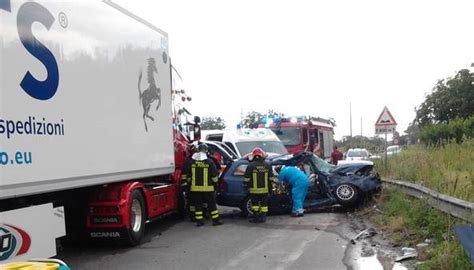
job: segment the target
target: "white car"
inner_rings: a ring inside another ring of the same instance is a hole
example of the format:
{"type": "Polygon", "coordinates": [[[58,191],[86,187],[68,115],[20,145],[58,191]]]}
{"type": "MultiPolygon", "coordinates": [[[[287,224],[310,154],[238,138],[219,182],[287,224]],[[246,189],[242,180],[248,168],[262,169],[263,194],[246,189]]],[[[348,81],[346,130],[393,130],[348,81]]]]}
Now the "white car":
{"type": "Polygon", "coordinates": [[[353,163],[373,164],[374,163],[368,159],[372,156],[371,155],[366,149],[362,148],[353,148],[355,149],[350,149],[346,152],[345,157],[345,159],[343,160],[338,161],[338,165],[353,163]]]}
{"type": "Polygon", "coordinates": [[[398,154],[401,152],[401,149],[399,145],[395,145],[387,147],[387,156],[390,156],[398,154]]]}

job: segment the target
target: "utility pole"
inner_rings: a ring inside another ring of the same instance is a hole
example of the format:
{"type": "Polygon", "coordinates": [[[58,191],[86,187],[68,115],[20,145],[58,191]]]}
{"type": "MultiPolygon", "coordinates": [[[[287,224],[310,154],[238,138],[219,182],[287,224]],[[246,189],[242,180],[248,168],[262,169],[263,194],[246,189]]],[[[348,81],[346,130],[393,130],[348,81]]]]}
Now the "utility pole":
{"type": "Polygon", "coordinates": [[[352,115],[351,102],[350,105],[350,136],[352,139],[352,115]]]}
{"type": "Polygon", "coordinates": [[[363,119],[361,115],[361,127],[360,125],[361,131],[360,130],[361,139],[361,147],[363,147],[363,119]]]}

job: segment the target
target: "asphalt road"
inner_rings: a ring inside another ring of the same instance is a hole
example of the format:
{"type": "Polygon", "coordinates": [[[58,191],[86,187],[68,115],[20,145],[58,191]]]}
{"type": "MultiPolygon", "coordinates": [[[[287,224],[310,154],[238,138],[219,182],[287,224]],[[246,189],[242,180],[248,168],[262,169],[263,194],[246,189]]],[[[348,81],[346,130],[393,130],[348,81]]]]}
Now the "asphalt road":
{"type": "Polygon", "coordinates": [[[132,248],[110,243],[95,243],[66,245],[58,257],[70,265],[74,270],[113,269],[275,269],[348,269],[344,264],[349,240],[341,232],[341,226],[345,227],[348,222],[347,214],[329,212],[307,214],[302,218],[292,218],[286,215],[278,216],[270,216],[265,224],[253,224],[238,216],[238,212],[229,208],[222,209],[224,225],[215,227],[211,226],[209,220],[204,227],[196,228],[193,223],[177,220],[172,217],[152,223],[147,225],[146,240],[140,245],[132,248]]]}

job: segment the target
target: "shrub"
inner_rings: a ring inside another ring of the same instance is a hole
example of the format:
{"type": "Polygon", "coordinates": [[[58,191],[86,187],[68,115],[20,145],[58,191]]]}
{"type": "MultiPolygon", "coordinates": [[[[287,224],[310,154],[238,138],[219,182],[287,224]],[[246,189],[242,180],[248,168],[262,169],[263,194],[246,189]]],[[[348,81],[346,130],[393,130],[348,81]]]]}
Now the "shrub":
{"type": "Polygon", "coordinates": [[[465,119],[459,118],[454,119],[446,123],[441,123],[434,125],[430,125],[425,127],[420,130],[419,139],[426,145],[443,145],[452,141],[454,141],[457,143],[461,143],[464,139],[474,138],[474,116],[465,119]]]}

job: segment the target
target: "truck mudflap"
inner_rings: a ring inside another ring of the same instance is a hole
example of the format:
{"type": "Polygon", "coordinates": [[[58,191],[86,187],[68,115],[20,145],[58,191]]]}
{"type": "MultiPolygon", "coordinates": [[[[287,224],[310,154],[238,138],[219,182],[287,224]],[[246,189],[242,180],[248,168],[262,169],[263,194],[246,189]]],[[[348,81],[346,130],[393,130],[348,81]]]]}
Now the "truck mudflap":
{"type": "Polygon", "coordinates": [[[33,258],[48,258],[56,255],[56,239],[65,235],[64,207],[53,208],[52,203],[46,204],[17,209],[0,213],[1,218],[0,225],[0,263],[23,261],[33,258]]]}

